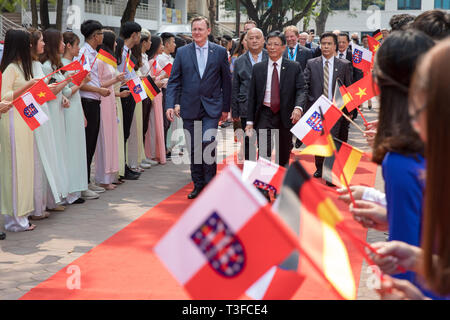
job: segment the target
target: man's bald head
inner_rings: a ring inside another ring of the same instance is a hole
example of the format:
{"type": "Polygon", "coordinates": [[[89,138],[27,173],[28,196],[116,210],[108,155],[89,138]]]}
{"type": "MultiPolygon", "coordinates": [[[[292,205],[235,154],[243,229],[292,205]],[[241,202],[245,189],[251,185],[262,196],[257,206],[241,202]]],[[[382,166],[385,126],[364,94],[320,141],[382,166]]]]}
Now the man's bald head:
{"type": "Polygon", "coordinates": [[[248,50],[253,54],[259,54],[263,48],[264,46],[264,35],[261,29],[257,28],[251,28],[247,33],[247,37],[246,35],[248,50]]]}

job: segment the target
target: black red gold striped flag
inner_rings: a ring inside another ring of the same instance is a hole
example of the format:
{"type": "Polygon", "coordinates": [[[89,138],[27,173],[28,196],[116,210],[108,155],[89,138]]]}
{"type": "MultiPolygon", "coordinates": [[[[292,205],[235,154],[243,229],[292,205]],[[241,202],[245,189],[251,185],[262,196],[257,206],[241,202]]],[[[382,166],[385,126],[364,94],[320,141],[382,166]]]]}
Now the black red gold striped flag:
{"type": "Polygon", "coordinates": [[[157,85],[156,84],[150,76],[148,76],[142,80],[142,82],[144,86],[144,88],[148,96],[152,101],[156,95],[161,92],[157,85]]]}

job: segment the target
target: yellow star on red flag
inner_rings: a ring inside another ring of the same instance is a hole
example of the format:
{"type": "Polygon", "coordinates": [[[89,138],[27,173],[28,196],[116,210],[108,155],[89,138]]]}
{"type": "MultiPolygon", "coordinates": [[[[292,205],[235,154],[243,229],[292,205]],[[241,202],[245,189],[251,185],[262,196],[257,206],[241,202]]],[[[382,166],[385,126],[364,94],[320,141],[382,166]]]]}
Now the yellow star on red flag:
{"type": "Polygon", "coordinates": [[[38,95],[40,98],[45,97],[46,93],[41,91],[38,95]]]}
{"type": "Polygon", "coordinates": [[[362,96],[367,95],[366,91],[367,89],[368,88],[361,89],[363,88],[358,87],[359,92],[355,94],[358,95],[361,100],[362,96]]]}

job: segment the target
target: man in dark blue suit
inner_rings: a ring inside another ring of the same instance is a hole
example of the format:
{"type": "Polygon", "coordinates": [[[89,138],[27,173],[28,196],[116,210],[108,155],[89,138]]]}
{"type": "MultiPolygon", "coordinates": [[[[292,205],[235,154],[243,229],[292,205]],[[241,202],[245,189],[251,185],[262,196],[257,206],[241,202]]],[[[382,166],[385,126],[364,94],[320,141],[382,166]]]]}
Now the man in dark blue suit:
{"type": "Polygon", "coordinates": [[[191,171],[191,176],[194,183],[194,190],[188,195],[188,199],[194,199],[216,174],[215,150],[217,145],[215,138],[219,120],[225,120],[230,109],[231,89],[231,76],[227,53],[226,49],[208,41],[208,36],[211,30],[208,19],[201,17],[195,17],[191,23],[191,29],[194,42],[178,49],[167,88],[165,106],[167,118],[172,122],[175,116],[182,116],[184,129],[190,134],[185,138],[190,151],[191,171]],[[206,148],[210,153],[210,159],[204,159],[204,152],[206,148]],[[181,107],[174,108],[177,103],[181,107]]]}

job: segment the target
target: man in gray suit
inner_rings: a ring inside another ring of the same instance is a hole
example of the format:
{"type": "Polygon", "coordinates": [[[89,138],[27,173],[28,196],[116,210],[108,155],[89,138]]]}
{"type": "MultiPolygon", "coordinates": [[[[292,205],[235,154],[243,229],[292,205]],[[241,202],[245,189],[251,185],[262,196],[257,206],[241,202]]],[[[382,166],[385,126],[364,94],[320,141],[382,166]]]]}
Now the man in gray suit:
{"type": "MultiPolygon", "coordinates": [[[[245,128],[247,119],[247,102],[248,89],[251,81],[252,69],[254,64],[268,59],[267,51],[263,49],[264,45],[264,36],[262,31],[257,28],[251,28],[247,34],[247,38],[248,52],[242,55],[235,61],[233,74],[232,87],[231,107],[233,120],[240,120],[241,122],[242,128],[245,128]]],[[[250,157],[249,137],[244,135],[245,156],[245,160],[256,160],[256,153],[252,152],[250,157]]]]}
{"type": "MultiPolygon", "coordinates": [[[[322,56],[308,60],[304,74],[307,97],[306,107],[309,109],[322,94],[332,101],[336,83],[338,77],[346,87],[352,84],[352,66],[351,62],[345,59],[338,59],[336,56],[338,41],[337,35],[331,33],[323,33],[320,38],[322,56]]],[[[332,135],[347,143],[348,138],[349,122],[342,116],[331,130],[332,135]]],[[[316,171],[313,176],[319,179],[322,175],[322,168],[324,157],[316,157],[316,171]]]]}

